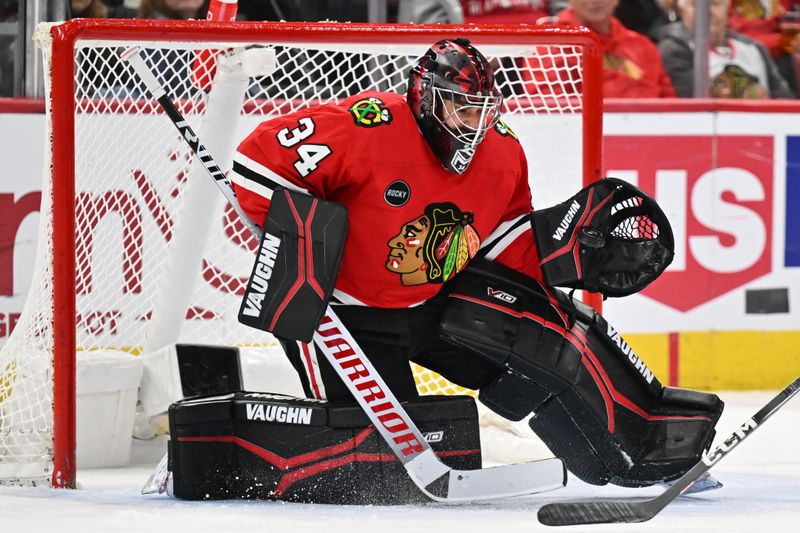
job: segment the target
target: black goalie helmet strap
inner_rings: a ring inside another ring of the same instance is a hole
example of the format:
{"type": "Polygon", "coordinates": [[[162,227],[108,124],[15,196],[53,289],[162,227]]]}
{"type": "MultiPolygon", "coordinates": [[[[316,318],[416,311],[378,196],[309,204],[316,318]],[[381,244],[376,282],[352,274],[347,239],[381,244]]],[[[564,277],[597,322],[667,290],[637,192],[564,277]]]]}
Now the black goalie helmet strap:
{"type": "Polygon", "coordinates": [[[621,297],[640,291],[659,276],[671,264],[674,254],[674,243],[672,229],[666,216],[654,199],[632,184],[616,178],[605,178],[593,183],[565,202],[533,213],[532,224],[544,279],[549,285],[583,289],[601,293],[607,297],[621,297]]]}

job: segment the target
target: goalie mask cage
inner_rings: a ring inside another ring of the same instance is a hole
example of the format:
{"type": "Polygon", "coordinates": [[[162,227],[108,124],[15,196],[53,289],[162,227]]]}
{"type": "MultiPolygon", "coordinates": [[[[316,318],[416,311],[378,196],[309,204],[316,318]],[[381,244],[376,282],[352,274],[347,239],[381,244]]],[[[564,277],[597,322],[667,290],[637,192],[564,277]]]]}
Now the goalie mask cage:
{"type": "MultiPolygon", "coordinates": [[[[187,147],[132,70],[117,58],[125,48],[137,44],[174,102],[225,171],[230,168],[232,148],[260,121],[316,103],[337,101],[367,89],[405,93],[407,72],[418,57],[439,38],[467,37],[490,59],[503,94],[505,134],[517,135],[526,148],[535,206],[542,207],[566,199],[584,184],[600,177],[601,127],[601,54],[595,37],[585,29],[513,26],[420,26],[323,23],[220,23],[201,21],[87,20],[44,25],[36,37],[43,51],[47,96],[47,138],[38,247],[32,285],[20,321],[0,352],[0,483],[75,486],[76,355],[111,350],[135,356],[177,342],[235,345],[279,358],[274,338],[238,324],[236,315],[257,245],[204,173],[198,170],[187,147]],[[217,52],[235,57],[242,49],[275,51],[275,68],[257,72],[264,65],[249,65],[242,85],[230,106],[212,117],[212,100],[225,72],[237,70],[214,66],[217,52]],[[209,95],[206,84],[216,70],[218,75],[209,95]]],[[[418,376],[423,392],[437,392],[429,376],[418,376]]]]}

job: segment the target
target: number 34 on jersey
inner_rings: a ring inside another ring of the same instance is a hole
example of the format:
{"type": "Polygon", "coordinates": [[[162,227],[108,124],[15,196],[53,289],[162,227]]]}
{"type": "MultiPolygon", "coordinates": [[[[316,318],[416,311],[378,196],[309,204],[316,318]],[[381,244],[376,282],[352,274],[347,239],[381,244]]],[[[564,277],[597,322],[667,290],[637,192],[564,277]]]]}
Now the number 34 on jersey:
{"type": "Polygon", "coordinates": [[[315,132],[316,126],[311,117],[305,117],[297,120],[297,127],[291,129],[287,127],[278,131],[277,136],[278,141],[284,148],[294,148],[296,145],[296,151],[298,158],[293,164],[298,173],[304,178],[317,169],[319,163],[332,153],[331,149],[325,144],[318,144],[304,141],[311,138],[315,132]]]}

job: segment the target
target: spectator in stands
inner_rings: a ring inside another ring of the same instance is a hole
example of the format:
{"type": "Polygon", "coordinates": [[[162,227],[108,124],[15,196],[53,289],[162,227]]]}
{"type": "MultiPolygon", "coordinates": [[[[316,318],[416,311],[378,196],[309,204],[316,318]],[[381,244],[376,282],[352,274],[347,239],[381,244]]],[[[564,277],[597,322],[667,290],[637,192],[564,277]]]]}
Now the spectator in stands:
{"type": "Polygon", "coordinates": [[[71,0],[70,5],[70,18],[105,18],[107,14],[107,8],[103,1],[104,0],[71,0]]]}
{"type": "Polygon", "coordinates": [[[326,19],[337,20],[344,20],[356,22],[361,21],[365,22],[367,9],[366,0],[350,0],[345,12],[338,4],[329,10],[329,4],[333,3],[340,4],[345,0],[308,1],[286,0],[239,0],[238,5],[237,20],[260,21],[317,21],[326,19]],[[356,14],[355,18],[349,15],[356,14]]]}
{"type": "Polygon", "coordinates": [[[459,0],[395,0],[387,3],[387,13],[389,22],[408,23],[437,23],[464,24],[464,14],[459,0]]]}
{"type": "MultiPolygon", "coordinates": [[[[535,24],[543,17],[554,15],[566,7],[567,0],[386,0],[387,21],[403,23],[522,23],[535,24]]],[[[239,0],[239,11],[244,20],[272,20],[311,21],[326,19],[341,21],[364,22],[368,21],[368,0],[320,0],[316,1],[282,0],[239,0]]]]}
{"type": "MultiPolygon", "coordinates": [[[[168,50],[164,49],[145,55],[144,61],[154,71],[171,98],[178,101],[192,98],[200,89],[192,83],[192,67],[196,53],[190,49],[176,49],[168,50]]],[[[207,13],[210,0],[141,0],[139,7],[139,17],[149,19],[167,19],[174,20],[205,19],[207,13]]],[[[131,97],[136,97],[137,89],[131,89],[131,97]]]]}
{"type": "MultiPolygon", "coordinates": [[[[16,44],[16,40],[14,34],[0,34],[0,97],[13,96],[14,51],[16,44]]],[[[0,23],[17,23],[18,0],[0,0],[0,23]]]]}
{"type": "MultiPolygon", "coordinates": [[[[330,20],[344,22],[369,22],[369,0],[239,0],[237,19],[244,20],[266,20],[311,21],[330,20]]],[[[459,23],[463,22],[459,0],[386,0],[386,22],[441,23],[459,23]]]]}
{"type": "Polygon", "coordinates": [[[776,64],[780,73],[788,83],[794,94],[798,94],[798,82],[793,55],[800,53],[800,39],[798,32],[800,28],[800,3],[796,0],[732,0],[731,6],[728,17],[728,29],[744,34],[757,40],[763,44],[776,64]]]}
{"type": "MultiPolygon", "coordinates": [[[[78,87],[79,94],[101,98],[118,96],[122,97],[127,96],[129,92],[124,84],[116,83],[112,84],[112,80],[118,80],[124,78],[125,67],[120,64],[117,53],[111,50],[85,49],[76,60],[92,66],[87,68],[84,74],[85,79],[81,80],[78,87]]],[[[69,7],[69,18],[132,18],[136,16],[136,10],[123,5],[122,0],[70,0],[69,7]]]]}
{"type": "Polygon", "coordinates": [[[501,2],[494,0],[460,0],[461,6],[465,23],[524,23],[531,24],[552,22],[555,16],[567,6],[567,0],[508,0],[501,2]]]}
{"type": "Polygon", "coordinates": [[[14,22],[17,20],[18,6],[18,0],[0,0],[0,22],[14,22]]]}
{"type": "Polygon", "coordinates": [[[138,6],[140,2],[136,1],[136,7],[129,7],[124,0],[103,0],[107,8],[107,18],[136,18],[138,15],[138,6]]]}
{"type": "MultiPolygon", "coordinates": [[[[474,23],[539,24],[555,23],[555,16],[567,6],[567,0],[455,0],[455,6],[461,13],[461,20],[453,22],[474,23]]],[[[516,92],[525,92],[524,84],[526,80],[520,78],[520,71],[524,70],[526,61],[522,59],[503,58],[499,60],[492,60],[492,65],[498,85],[506,98],[510,97],[516,92]]],[[[419,9],[413,0],[399,0],[400,6],[401,23],[405,4],[412,4],[415,9],[419,9]]]]}
{"type": "Polygon", "coordinates": [[[667,9],[662,0],[620,0],[618,5],[614,12],[614,16],[627,28],[641,34],[648,36],[652,41],[656,42],[658,38],[658,33],[659,29],[671,21],[667,9]]]}
{"type": "Polygon", "coordinates": [[[136,11],[123,5],[123,2],[119,0],[71,0],[70,5],[70,18],[132,18],[136,16],[136,11]]]}
{"type": "MultiPolygon", "coordinates": [[[[584,26],[594,31],[599,37],[603,47],[603,87],[604,97],[620,98],[667,97],[676,96],[670,80],[663,68],[657,47],[646,37],[626,28],[612,15],[619,0],[569,0],[569,7],[560,13],[556,20],[558,24],[584,26]]],[[[535,70],[544,69],[550,74],[532,73],[537,86],[528,88],[543,93],[561,91],[564,84],[569,84],[571,76],[578,73],[567,65],[537,65],[537,58],[531,58],[531,65],[535,70]],[[540,83],[544,81],[557,83],[540,83]]],[[[575,89],[567,86],[567,92],[575,89]]]]}
{"type": "Polygon", "coordinates": [[[205,19],[208,8],[209,0],[141,0],[139,7],[139,17],[149,19],[172,19],[176,20],[199,19],[205,19]]]}
{"type": "MultiPolygon", "coordinates": [[[[724,98],[789,98],[793,96],[788,85],[779,72],[764,46],[756,40],[727,29],[729,0],[711,0],[709,39],[709,96],[724,98]]],[[[665,27],[658,45],[665,67],[671,78],[679,97],[692,97],[694,93],[694,75],[693,71],[694,57],[693,30],[694,26],[694,0],[678,0],[678,7],[682,20],[665,27]]]]}
{"type": "Polygon", "coordinates": [[[677,0],[657,0],[662,9],[666,14],[670,22],[674,22],[678,20],[680,16],[679,15],[677,5],[677,0]]]}

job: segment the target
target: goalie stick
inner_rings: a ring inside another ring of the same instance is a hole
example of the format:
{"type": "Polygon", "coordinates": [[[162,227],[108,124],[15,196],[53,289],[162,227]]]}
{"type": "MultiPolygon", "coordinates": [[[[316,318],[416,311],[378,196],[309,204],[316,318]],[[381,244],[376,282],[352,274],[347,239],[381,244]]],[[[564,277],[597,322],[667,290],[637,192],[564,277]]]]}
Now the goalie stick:
{"type": "MultiPolygon", "coordinates": [[[[553,458],[521,464],[513,464],[475,470],[455,470],[442,463],[397,399],[335,313],[328,304],[321,324],[314,335],[314,340],[373,424],[397,457],[419,489],[434,501],[445,502],[477,501],[532,494],[563,487],[566,483],[566,470],[561,459],[553,458]]],[[[141,56],[139,47],[134,46],[124,51],[119,57],[129,63],[178,130],[252,234],[260,241],[263,232],[240,207],[230,183],[171,100],[141,56]]],[[[156,474],[167,471],[163,459],[156,474]]],[[[145,487],[159,485],[151,478],[145,487]]],[[[166,476],[160,481],[166,483],[166,476]]]]}
{"type": "Polygon", "coordinates": [[[634,502],[615,500],[600,500],[577,502],[566,502],[547,504],[541,507],[538,512],[538,517],[541,523],[553,526],[626,522],[631,523],[649,521],[672,501],[691,487],[699,478],[760,426],[794,396],[800,389],[800,377],[798,377],[708,454],[664,492],[655,498],[634,502]]]}

